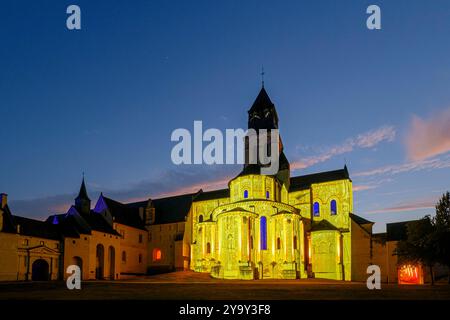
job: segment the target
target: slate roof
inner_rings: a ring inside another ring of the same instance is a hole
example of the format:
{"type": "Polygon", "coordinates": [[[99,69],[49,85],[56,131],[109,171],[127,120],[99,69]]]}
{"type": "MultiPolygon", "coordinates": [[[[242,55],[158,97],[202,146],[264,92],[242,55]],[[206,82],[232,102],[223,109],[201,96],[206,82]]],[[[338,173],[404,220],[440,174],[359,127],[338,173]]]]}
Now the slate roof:
{"type": "Polygon", "coordinates": [[[350,179],[347,167],[346,166],[342,169],[317,173],[300,176],[290,178],[290,185],[289,192],[295,191],[309,189],[312,184],[338,180],[350,179]]]}
{"type": "Polygon", "coordinates": [[[155,220],[154,224],[162,224],[180,222],[185,221],[185,217],[187,216],[196,193],[190,193],[192,194],[187,194],[169,197],[151,200],[155,210],[155,220]]]}
{"type": "Polygon", "coordinates": [[[82,234],[91,234],[93,230],[96,231],[118,236],[120,235],[109,223],[102,214],[92,210],[87,214],[80,214],[73,205],[66,214],[53,215],[48,218],[46,222],[48,224],[57,226],[60,233],[69,237],[78,237],[82,234]]]}
{"type": "Polygon", "coordinates": [[[200,191],[195,197],[194,195],[194,202],[209,200],[219,199],[222,198],[227,198],[230,196],[230,192],[228,188],[226,189],[220,189],[212,191],[209,191],[205,192],[201,190],[200,191]]]}
{"type": "Polygon", "coordinates": [[[352,213],[349,214],[349,215],[352,220],[356,223],[360,225],[369,224],[373,224],[375,223],[365,219],[364,218],[352,213]]]}
{"type": "Polygon", "coordinates": [[[43,238],[56,240],[60,240],[61,238],[58,228],[56,226],[43,221],[40,221],[18,216],[13,216],[13,219],[16,226],[20,226],[19,230],[19,234],[23,235],[28,236],[43,238]]]}
{"type": "Polygon", "coordinates": [[[102,195],[103,198],[111,214],[115,219],[115,222],[136,228],[145,230],[145,226],[143,221],[140,217],[139,212],[139,208],[145,208],[147,205],[147,201],[136,203],[124,204],[106,197],[102,195]]]}
{"type": "Polygon", "coordinates": [[[313,221],[312,224],[311,231],[315,231],[332,230],[340,230],[328,221],[324,219],[319,222],[317,222],[313,221]]]}
{"type": "Polygon", "coordinates": [[[257,112],[263,111],[265,109],[271,107],[275,106],[274,105],[267,93],[267,92],[264,87],[262,87],[251,107],[248,111],[248,113],[257,112]]]}
{"type": "Polygon", "coordinates": [[[264,87],[262,87],[259,93],[251,107],[248,111],[249,117],[248,124],[248,128],[252,128],[256,130],[263,129],[274,129],[278,128],[278,116],[274,105],[268,95],[264,87]],[[257,117],[251,117],[256,113],[257,117]]]}
{"type": "Polygon", "coordinates": [[[83,176],[81,187],[80,185],[80,190],[78,195],[76,199],[81,199],[90,200],[88,196],[86,188],[85,183],[84,177],[83,176]]]}

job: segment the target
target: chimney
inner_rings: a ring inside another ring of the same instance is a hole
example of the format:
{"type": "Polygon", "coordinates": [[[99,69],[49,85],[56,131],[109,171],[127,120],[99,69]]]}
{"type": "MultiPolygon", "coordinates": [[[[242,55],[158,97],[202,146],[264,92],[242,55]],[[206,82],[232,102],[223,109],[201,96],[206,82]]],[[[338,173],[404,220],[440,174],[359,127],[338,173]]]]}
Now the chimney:
{"type": "Polygon", "coordinates": [[[5,193],[1,193],[0,196],[1,201],[1,205],[0,208],[4,208],[6,206],[7,202],[7,194],[5,193]]]}

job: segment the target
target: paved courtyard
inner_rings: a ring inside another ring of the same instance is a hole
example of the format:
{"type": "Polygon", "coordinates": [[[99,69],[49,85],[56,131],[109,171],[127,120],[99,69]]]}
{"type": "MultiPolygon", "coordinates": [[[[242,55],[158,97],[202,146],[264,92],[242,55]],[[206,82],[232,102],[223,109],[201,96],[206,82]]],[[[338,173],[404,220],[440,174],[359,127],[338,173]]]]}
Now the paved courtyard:
{"type": "Polygon", "coordinates": [[[413,299],[450,300],[450,285],[445,284],[416,286],[401,286],[393,284],[382,284],[382,290],[368,290],[365,283],[335,281],[315,279],[293,280],[259,280],[255,281],[221,280],[212,279],[209,275],[190,272],[175,272],[173,273],[143,277],[128,280],[116,281],[88,281],[82,282],[82,290],[68,290],[64,282],[20,282],[0,283],[0,300],[11,299],[38,299],[65,300],[80,299],[84,300],[101,299],[161,299],[165,300],[178,299],[187,300],[208,299],[229,300],[268,299],[291,300],[311,300],[392,299],[401,299],[408,300],[413,299]]]}

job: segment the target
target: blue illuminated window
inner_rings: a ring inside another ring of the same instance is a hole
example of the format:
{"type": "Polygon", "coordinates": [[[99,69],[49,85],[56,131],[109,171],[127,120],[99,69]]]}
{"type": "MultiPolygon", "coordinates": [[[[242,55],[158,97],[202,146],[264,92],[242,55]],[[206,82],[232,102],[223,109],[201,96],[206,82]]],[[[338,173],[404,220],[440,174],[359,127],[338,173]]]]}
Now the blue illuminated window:
{"type": "Polygon", "coordinates": [[[244,198],[248,198],[248,190],[245,190],[244,193],[244,198]]]}
{"type": "Polygon", "coordinates": [[[336,215],[337,213],[337,205],[336,200],[332,200],[330,206],[331,215],[336,215]]]}
{"type": "Polygon", "coordinates": [[[270,192],[268,191],[266,191],[266,198],[269,199],[270,197],[270,192]]]}
{"type": "Polygon", "coordinates": [[[266,216],[265,218],[264,216],[260,218],[260,249],[263,250],[267,250],[267,223],[266,216]]]}
{"type": "Polygon", "coordinates": [[[320,216],[320,206],[318,202],[315,202],[313,205],[313,216],[317,216],[316,217],[320,216]]]}

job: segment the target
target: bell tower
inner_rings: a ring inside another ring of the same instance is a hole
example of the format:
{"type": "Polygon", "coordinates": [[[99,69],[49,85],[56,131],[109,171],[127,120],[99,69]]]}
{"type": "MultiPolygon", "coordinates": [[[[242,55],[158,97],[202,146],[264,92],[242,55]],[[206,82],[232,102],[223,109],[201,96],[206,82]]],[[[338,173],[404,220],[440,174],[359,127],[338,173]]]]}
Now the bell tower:
{"type": "MultiPolygon", "coordinates": [[[[262,165],[259,160],[258,148],[259,148],[259,131],[265,129],[268,135],[267,140],[267,154],[270,155],[271,141],[270,142],[271,134],[270,136],[271,130],[278,129],[279,121],[278,115],[274,104],[271,100],[266,91],[263,84],[259,93],[248,112],[248,126],[249,132],[245,138],[245,162],[242,174],[260,174],[262,165]],[[258,160],[256,164],[250,162],[250,142],[252,138],[257,142],[258,146],[256,151],[258,160]],[[252,133],[257,136],[252,137],[252,133]]],[[[279,151],[279,170],[276,176],[284,183],[289,184],[289,163],[283,151],[283,145],[281,137],[279,137],[278,145],[279,151]]]]}
{"type": "Polygon", "coordinates": [[[82,182],[78,196],[75,199],[75,207],[80,214],[89,214],[90,212],[91,205],[91,201],[87,194],[87,192],[85,184],[84,175],[82,181],[82,182]]]}

